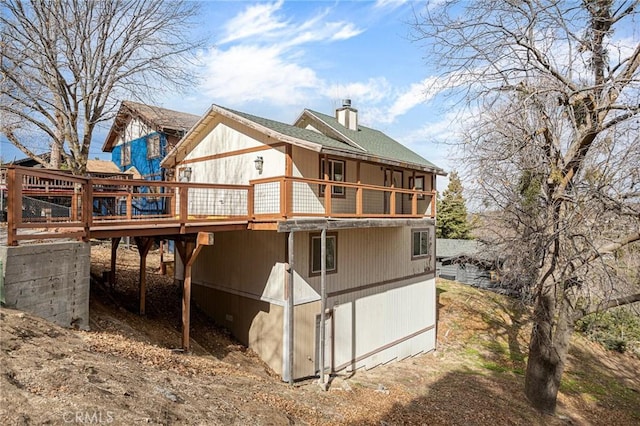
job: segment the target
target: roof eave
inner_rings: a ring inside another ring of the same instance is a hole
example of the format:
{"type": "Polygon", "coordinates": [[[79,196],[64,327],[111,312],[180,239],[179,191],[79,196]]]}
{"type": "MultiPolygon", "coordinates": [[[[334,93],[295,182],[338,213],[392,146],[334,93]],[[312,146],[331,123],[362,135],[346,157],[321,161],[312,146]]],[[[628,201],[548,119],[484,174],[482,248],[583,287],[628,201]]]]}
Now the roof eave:
{"type": "Polygon", "coordinates": [[[318,152],[322,150],[322,145],[283,134],[253,121],[238,115],[216,105],[212,105],[205,115],[198,121],[176,145],[167,155],[160,165],[165,168],[174,167],[178,163],[175,159],[182,146],[195,139],[198,130],[206,127],[216,114],[228,118],[260,132],[276,140],[287,143],[318,152]]]}
{"type": "Polygon", "coordinates": [[[421,164],[414,163],[384,158],[363,153],[361,154],[351,151],[346,151],[327,147],[323,147],[322,152],[330,155],[341,156],[354,159],[376,163],[384,164],[401,168],[412,169],[416,169],[442,176],[448,175],[442,169],[421,164]]]}

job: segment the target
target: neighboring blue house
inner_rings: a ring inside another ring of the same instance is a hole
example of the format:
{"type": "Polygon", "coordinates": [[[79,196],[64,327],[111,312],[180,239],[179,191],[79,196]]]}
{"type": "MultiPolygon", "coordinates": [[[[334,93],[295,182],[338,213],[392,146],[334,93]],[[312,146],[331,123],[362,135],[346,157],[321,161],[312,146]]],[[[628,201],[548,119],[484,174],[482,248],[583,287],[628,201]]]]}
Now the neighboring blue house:
{"type": "MultiPolygon", "coordinates": [[[[167,171],[160,166],[161,161],[170,150],[197,121],[199,116],[130,101],[122,101],[120,108],[103,146],[103,152],[111,152],[112,160],[122,172],[132,173],[136,179],[154,180],[172,180],[171,171],[167,171]]],[[[149,197],[147,198],[138,198],[134,207],[138,214],[153,214],[165,212],[164,198],[149,197]]],[[[150,188],[141,187],[142,192],[149,191],[150,188]]]]}

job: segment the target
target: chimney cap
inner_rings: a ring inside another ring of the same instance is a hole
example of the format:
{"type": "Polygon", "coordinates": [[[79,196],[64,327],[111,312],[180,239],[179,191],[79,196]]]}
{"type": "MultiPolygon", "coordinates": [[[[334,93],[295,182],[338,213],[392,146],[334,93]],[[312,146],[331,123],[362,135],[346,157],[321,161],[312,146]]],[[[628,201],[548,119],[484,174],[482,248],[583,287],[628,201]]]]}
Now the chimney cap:
{"type": "Polygon", "coordinates": [[[342,106],[345,107],[351,107],[351,99],[350,99],[346,98],[348,99],[343,99],[342,102],[342,106]]]}

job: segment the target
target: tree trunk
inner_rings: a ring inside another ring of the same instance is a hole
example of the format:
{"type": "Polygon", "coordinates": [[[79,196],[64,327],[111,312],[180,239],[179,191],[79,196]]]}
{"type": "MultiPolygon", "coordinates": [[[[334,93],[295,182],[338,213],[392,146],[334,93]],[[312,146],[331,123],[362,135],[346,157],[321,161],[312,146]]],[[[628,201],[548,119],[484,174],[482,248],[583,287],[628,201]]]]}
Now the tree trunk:
{"type": "Polygon", "coordinates": [[[567,358],[570,339],[573,329],[573,324],[570,313],[570,307],[566,300],[561,300],[559,309],[555,318],[553,294],[549,294],[538,297],[534,313],[534,323],[529,348],[529,354],[525,379],[525,394],[533,407],[542,412],[549,414],[554,414],[556,409],[557,395],[559,389],[567,358]]]}

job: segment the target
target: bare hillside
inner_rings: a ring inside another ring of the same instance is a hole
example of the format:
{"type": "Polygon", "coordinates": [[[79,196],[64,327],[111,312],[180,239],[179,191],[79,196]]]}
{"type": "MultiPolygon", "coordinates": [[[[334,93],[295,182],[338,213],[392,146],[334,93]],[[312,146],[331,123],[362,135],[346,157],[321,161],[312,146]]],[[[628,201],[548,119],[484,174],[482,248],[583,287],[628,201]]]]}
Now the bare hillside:
{"type": "MultiPolygon", "coordinates": [[[[522,386],[529,326],[525,310],[516,303],[501,296],[449,282],[439,283],[439,351],[334,379],[327,393],[309,381],[291,387],[279,381],[256,356],[212,324],[196,308],[193,318],[193,352],[186,355],[172,349],[179,346],[179,291],[168,277],[153,274],[160,267],[156,255],[150,255],[147,316],[135,315],[136,304],[137,253],[120,249],[118,284],[113,291],[102,285],[93,285],[91,307],[91,332],[63,329],[19,311],[0,309],[0,421],[4,424],[67,424],[71,423],[134,424],[356,424],[523,424],[638,424],[640,420],[640,360],[628,356],[606,352],[595,344],[576,338],[571,363],[561,390],[558,418],[543,417],[529,408],[523,397],[522,386]]],[[[99,277],[106,264],[108,249],[98,246],[94,250],[93,274],[99,277]]]]}

